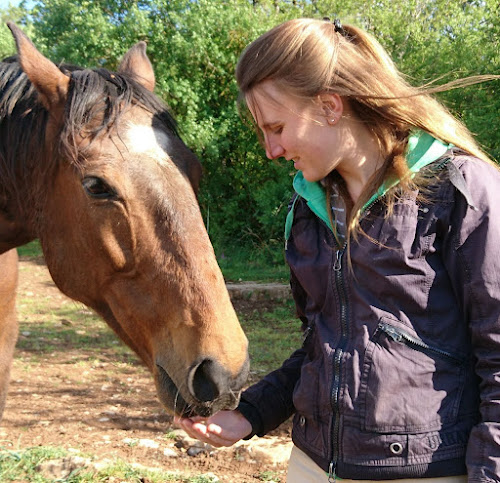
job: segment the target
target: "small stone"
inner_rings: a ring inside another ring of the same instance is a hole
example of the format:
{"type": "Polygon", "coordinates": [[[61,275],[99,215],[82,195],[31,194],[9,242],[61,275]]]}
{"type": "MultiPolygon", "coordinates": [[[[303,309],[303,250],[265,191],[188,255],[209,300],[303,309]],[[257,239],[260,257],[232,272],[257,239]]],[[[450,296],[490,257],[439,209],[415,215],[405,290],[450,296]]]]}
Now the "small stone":
{"type": "Polygon", "coordinates": [[[196,456],[202,453],[206,453],[207,451],[208,450],[204,447],[191,446],[187,451],[188,456],[196,456]]]}
{"type": "Polygon", "coordinates": [[[170,448],[166,448],[163,450],[163,454],[167,457],[171,458],[175,458],[179,456],[177,452],[174,450],[170,448]]]}
{"type": "Polygon", "coordinates": [[[36,470],[46,478],[60,480],[66,479],[71,473],[80,468],[84,468],[90,464],[90,460],[88,459],[77,456],[70,456],[62,459],[44,461],[44,462],[37,466],[36,470]]]}
{"type": "Polygon", "coordinates": [[[149,448],[154,449],[158,449],[159,447],[159,443],[149,439],[139,439],[138,445],[141,447],[149,448]]]}

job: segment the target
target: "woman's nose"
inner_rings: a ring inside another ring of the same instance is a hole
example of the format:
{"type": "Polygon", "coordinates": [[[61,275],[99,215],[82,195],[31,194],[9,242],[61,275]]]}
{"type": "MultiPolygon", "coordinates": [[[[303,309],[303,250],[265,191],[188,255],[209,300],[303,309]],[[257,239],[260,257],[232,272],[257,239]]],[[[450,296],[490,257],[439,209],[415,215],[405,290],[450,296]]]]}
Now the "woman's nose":
{"type": "Polygon", "coordinates": [[[279,143],[269,140],[267,140],[266,145],[266,156],[270,159],[275,159],[284,156],[285,151],[282,145],[279,143]]]}

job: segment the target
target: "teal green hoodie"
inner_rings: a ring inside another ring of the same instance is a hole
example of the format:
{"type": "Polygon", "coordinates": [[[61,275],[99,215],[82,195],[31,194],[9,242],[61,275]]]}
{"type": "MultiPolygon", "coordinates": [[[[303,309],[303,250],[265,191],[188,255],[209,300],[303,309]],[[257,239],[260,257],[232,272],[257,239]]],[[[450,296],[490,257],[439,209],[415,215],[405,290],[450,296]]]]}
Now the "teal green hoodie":
{"type": "MultiPolygon", "coordinates": [[[[411,172],[415,174],[421,169],[442,156],[452,145],[443,143],[424,131],[416,131],[409,137],[406,155],[407,162],[411,172]]],[[[299,196],[306,200],[307,204],[314,214],[325,222],[328,227],[334,231],[329,218],[326,197],[326,193],[324,187],[318,182],[310,182],[305,179],[301,171],[299,171],[294,178],[293,185],[295,191],[299,196]]],[[[396,180],[393,184],[383,184],[374,195],[368,201],[363,208],[365,208],[378,198],[382,197],[390,188],[397,184],[396,180]]],[[[285,241],[289,238],[293,222],[293,205],[287,216],[285,226],[285,241]]],[[[294,203],[299,198],[295,197],[294,203]]]]}

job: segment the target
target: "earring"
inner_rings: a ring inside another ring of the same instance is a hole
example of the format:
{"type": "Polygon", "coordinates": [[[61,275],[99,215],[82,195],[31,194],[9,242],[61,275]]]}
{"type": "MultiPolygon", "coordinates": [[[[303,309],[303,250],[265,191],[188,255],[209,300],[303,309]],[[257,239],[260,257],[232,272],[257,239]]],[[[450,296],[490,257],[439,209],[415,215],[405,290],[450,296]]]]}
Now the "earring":
{"type": "Polygon", "coordinates": [[[336,121],[337,120],[333,117],[327,120],[327,121],[329,125],[334,125],[336,121]]]}

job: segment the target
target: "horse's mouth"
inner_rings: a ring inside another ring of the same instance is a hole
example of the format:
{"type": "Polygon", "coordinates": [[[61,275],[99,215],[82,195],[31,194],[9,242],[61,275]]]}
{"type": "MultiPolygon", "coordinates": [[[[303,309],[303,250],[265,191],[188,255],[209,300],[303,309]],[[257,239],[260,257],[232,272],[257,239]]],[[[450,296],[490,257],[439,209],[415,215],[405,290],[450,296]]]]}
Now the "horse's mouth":
{"type": "Polygon", "coordinates": [[[184,417],[191,417],[195,416],[208,417],[218,411],[225,409],[233,409],[238,405],[240,392],[235,393],[233,392],[223,395],[212,401],[199,401],[194,399],[188,403],[181,394],[177,386],[164,368],[157,364],[156,366],[157,372],[155,377],[157,389],[157,393],[161,403],[170,411],[179,416],[184,417]]]}

